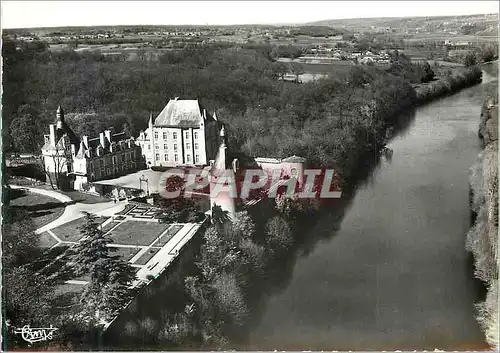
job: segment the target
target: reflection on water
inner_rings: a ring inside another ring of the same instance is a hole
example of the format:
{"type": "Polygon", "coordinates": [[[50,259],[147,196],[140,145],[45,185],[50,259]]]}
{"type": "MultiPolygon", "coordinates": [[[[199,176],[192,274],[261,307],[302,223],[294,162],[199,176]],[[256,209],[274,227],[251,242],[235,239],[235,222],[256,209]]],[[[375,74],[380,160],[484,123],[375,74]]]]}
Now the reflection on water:
{"type": "Polygon", "coordinates": [[[473,303],[482,297],[473,278],[469,254],[464,249],[465,236],[469,228],[468,171],[479,151],[477,132],[481,104],[487,91],[496,79],[486,75],[482,84],[419,108],[414,119],[409,118],[387,146],[395,152],[380,163],[376,155],[367,156],[362,163],[366,173],[357,188],[346,193],[343,206],[335,213],[327,214],[314,226],[303,232],[307,234],[293,259],[279,269],[285,280],[279,281],[257,316],[248,341],[237,345],[237,349],[284,350],[324,349],[353,350],[435,349],[485,349],[484,337],[474,318],[473,303]]]}

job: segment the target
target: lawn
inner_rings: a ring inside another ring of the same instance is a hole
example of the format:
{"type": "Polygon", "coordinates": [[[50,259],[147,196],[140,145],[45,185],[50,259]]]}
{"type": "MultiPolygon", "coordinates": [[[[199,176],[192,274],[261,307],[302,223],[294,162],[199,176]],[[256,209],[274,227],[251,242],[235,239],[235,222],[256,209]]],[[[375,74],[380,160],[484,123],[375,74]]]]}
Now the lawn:
{"type": "Polygon", "coordinates": [[[162,247],[170,241],[174,235],[178,233],[184,226],[175,224],[175,225],[170,226],[170,227],[167,232],[160,237],[160,239],[153,245],[162,247]]]}
{"type": "MultiPolygon", "coordinates": [[[[52,228],[53,233],[57,236],[63,241],[75,242],[79,240],[82,236],[80,232],[79,227],[85,224],[86,220],[86,217],[82,217],[62,225],[53,229],[52,228]]],[[[95,219],[97,223],[101,224],[109,218],[102,217],[96,217],[95,219]]]]}
{"type": "Polygon", "coordinates": [[[134,264],[141,265],[145,265],[160,249],[155,248],[151,248],[137,260],[134,264]]]}
{"type": "Polygon", "coordinates": [[[50,183],[38,183],[35,185],[33,185],[33,182],[22,178],[18,178],[12,183],[14,184],[23,186],[34,187],[38,189],[48,190],[58,192],[67,196],[71,198],[73,201],[78,202],[89,204],[105,202],[109,202],[110,199],[103,197],[85,193],[77,191],[64,191],[52,188],[50,183]]]}
{"type": "Polygon", "coordinates": [[[58,243],[57,242],[48,232],[45,232],[40,235],[40,241],[39,246],[43,248],[50,248],[58,243]]]}
{"type": "Polygon", "coordinates": [[[55,292],[56,295],[73,294],[77,294],[84,290],[84,285],[76,284],[70,284],[64,283],[64,284],[57,286],[55,292]]]}
{"type": "Polygon", "coordinates": [[[126,221],[110,232],[108,235],[113,239],[114,243],[119,244],[138,245],[147,246],[163,232],[168,228],[168,224],[162,224],[155,222],[130,221],[126,221]]]}
{"type": "Polygon", "coordinates": [[[126,262],[130,261],[141,249],[142,248],[137,248],[119,247],[111,247],[109,248],[116,249],[116,251],[112,251],[111,254],[118,255],[123,258],[126,262]]]}
{"type": "Polygon", "coordinates": [[[37,229],[53,221],[62,215],[65,207],[63,203],[53,198],[44,195],[28,192],[12,189],[11,191],[12,195],[11,197],[10,206],[27,211],[32,218],[36,230],[37,229]]]}
{"type": "Polygon", "coordinates": [[[112,221],[110,222],[104,226],[102,228],[103,232],[105,232],[105,233],[112,229],[114,227],[121,223],[122,222],[112,221]]]}

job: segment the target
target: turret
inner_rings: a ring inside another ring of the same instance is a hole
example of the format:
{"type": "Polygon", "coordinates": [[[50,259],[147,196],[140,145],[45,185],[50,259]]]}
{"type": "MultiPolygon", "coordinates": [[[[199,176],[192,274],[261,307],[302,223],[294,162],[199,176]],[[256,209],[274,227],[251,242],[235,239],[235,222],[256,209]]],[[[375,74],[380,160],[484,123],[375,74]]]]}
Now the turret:
{"type": "Polygon", "coordinates": [[[56,126],[57,129],[63,129],[64,117],[64,112],[61,106],[59,105],[57,109],[56,116],[57,119],[56,126]]]}
{"type": "Polygon", "coordinates": [[[148,127],[151,128],[153,127],[153,118],[152,113],[150,113],[150,117],[148,123],[148,127]]]}
{"type": "Polygon", "coordinates": [[[224,125],[223,125],[220,131],[221,142],[221,146],[226,146],[226,137],[224,125]]]}

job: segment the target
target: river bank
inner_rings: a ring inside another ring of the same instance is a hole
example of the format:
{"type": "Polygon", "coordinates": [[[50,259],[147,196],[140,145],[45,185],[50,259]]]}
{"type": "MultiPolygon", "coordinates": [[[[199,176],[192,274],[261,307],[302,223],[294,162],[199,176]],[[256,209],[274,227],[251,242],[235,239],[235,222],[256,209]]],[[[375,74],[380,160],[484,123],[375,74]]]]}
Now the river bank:
{"type": "Polygon", "coordinates": [[[470,181],[471,197],[471,209],[473,213],[474,223],[467,236],[466,249],[473,254],[475,262],[475,277],[482,281],[487,288],[486,300],[476,304],[477,310],[477,319],[485,333],[487,341],[490,345],[499,349],[498,316],[498,275],[499,271],[498,252],[498,105],[497,92],[494,92],[493,97],[486,100],[482,108],[479,130],[479,137],[483,144],[484,148],[479,155],[476,163],[471,169],[470,181]]]}
{"type": "Polygon", "coordinates": [[[486,349],[484,337],[474,317],[473,303],[481,299],[481,294],[474,281],[469,257],[463,246],[463,238],[470,226],[467,190],[468,168],[478,152],[477,127],[474,117],[480,104],[478,100],[487,84],[480,84],[444,98],[418,107],[407,128],[396,132],[387,146],[395,151],[391,160],[383,158],[369,174],[365,183],[358,184],[352,200],[346,206],[338,220],[328,215],[302,234],[307,239],[316,239],[306,243],[302,256],[294,257],[277,289],[267,298],[248,340],[237,345],[237,349],[252,350],[350,350],[443,349],[447,350],[486,349]]]}
{"type": "Polygon", "coordinates": [[[424,84],[419,85],[416,89],[417,101],[419,105],[457,92],[463,89],[479,83],[481,82],[482,72],[478,66],[474,66],[467,69],[464,68],[459,70],[458,73],[450,74],[443,78],[424,84]]]}

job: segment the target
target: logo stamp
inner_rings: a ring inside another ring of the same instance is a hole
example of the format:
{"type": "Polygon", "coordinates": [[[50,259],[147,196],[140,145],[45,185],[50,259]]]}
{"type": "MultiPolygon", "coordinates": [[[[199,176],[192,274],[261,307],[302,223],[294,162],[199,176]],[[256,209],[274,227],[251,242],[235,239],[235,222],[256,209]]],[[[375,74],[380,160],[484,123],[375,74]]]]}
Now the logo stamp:
{"type": "Polygon", "coordinates": [[[28,325],[26,325],[21,328],[14,331],[15,334],[20,334],[25,341],[29,343],[34,343],[43,341],[52,340],[54,331],[58,330],[58,328],[54,328],[51,324],[49,328],[32,328],[28,325]]]}

